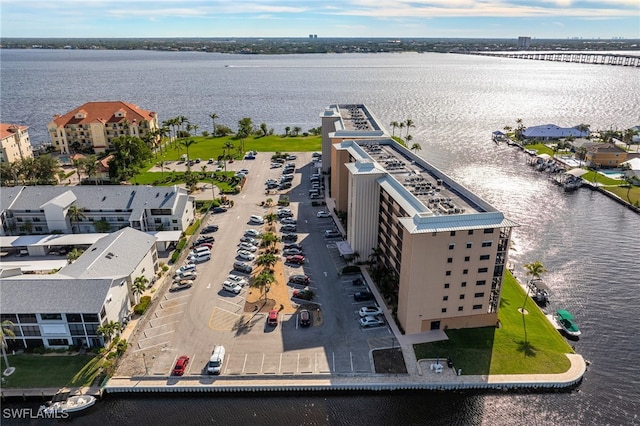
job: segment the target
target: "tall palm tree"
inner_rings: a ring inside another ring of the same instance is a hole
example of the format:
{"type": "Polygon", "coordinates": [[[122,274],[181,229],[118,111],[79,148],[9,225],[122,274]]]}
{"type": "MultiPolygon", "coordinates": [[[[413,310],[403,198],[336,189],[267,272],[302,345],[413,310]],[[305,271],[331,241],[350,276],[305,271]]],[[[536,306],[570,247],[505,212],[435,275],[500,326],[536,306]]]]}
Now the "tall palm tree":
{"type": "Polygon", "coordinates": [[[291,126],[286,126],[285,129],[285,136],[288,136],[291,128],[289,127],[291,126]]]}
{"type": "Polygon", "coordinates": [[[298,136],[301,131],[302,130],[300,126],[295,126],[293,129],[294,136],[298,136]]]}
{"type": "Polygon", "coordinates": [[[407,133],[408,133],[410,128],[415,128],[415,124],[413,120],[411,119],[406,119],[405,121],[405,125],[407,129],[407,133]]]}
{"type": "Polygon", "coordinates": [[[230,141],[226,141],[223,146],[223,153],[224,169],[226,173],[227,161],[227,157],[229,152],[233,150],[234,146],[230,141]]]}
{"type": "Polygon", "coordinates": [[[398,126],[400,130],[399,136],[401,140],[402,138],[402,130],[405,126],[405,122],[400,122],[399,121],[398,126]]]}
{"type": "Polygon", "coordinates": [[[136,298],[136,303],[139,303],[139,298],[142,293],[146,290],[147,285],[149,281],[144,275],[139,275],[141,276],[136,277],[132,285],[132,292],[136,298]]]}
{"type": "Polygon", "coordinates": [[[72,249],[67,255],[67,259],[68,263],[72,263],[80,257],[84,251],[84,250],[76,248],[72,249]]]}
{"type": "Polygon", "coordinates": [[[1,340],[0,344],[4,361],[6,367],[2,375],[9,376],[15,371],[15,367],[10,367],[7,356],[6,351],[7,341],[6,343],[6,338],[15,339],[14,323],[9,320],[5,320],[1,322],[0,333],[1,340]]]}
{"type": "Polygon", "coordinates": [[[192,139],[188,139],[180,142],[186,149],[187,153],[187,170],[190,171],[190,164],[189,147],[196,142],[192,139]]]}
{"type": "Polygon", "coordinates": [[[161,168],[162,178],[163,182],[164,180],[164,169],[167,162],[163,160],[162,160],[156,163],[157,168],[158,167],[161,168]]]}
{"type": "Polygon", "coordinates": [[[264,289],[265,302],[266,301],[269,287],[271,283],[275,281],[275,278],[272,273],[264,271],[255,278],[253,282],[253,286],[264,289]]]}
{"type": "Polygon", "coordinates": [[[395,130],[399,125],[400,124],[396,121],[392,121],[390,124],[390,125],[392,128],[392,137],[395,136],[395,130]]]}
{"type": "Polygon", "coordinates": [[[271,273],[273,267],[279,259],[274,255],[272,254],[264,254],[259,256],[258,256],[255,261],[256,265],[264,267],[264,271],[271,273]]]}
{"type": "Polygon", "coordinates": [[[67,215],[72,225],[72,234],[73,232],[73,223],[75,223],[79,233],[80,229],[79,227],[79,223],[81,219],[85,219],[86,217],[85,213],[86,209],[79,207],[75,205],[71,205],[67,211],[67,215]]]}
{"type": "Polygon", "coordinates": [[[97,185],[97,159],[95,155],[90,155],[90,156],[86,158],[84,166],[85,172],[90,180],[92,177],[94,180],[94,184],[97,185]]]}
{"type": "Polygon", "coordinates": [[[121,323],[110,320],[110,321],[102,325],[97,328],[97,334],[104,336],[107,340],[111,340],[113,336],[119,334],[123,328],[121,323]]]}
{"type": "MultiPolygon", "coordinates": [[[[528,263],[523,265],[526,271],[526,276],[531,276],[535,279],[540,279],[541,275],[547,272],[547,271],[543,264],[539,260],[532,263],[528,263]]],[[[525,346],[527,343],[527,333],[525,315],[525,311],[526,303],[529,297],[529,287],[527,284],[527,289],[521,311],[523,323],[524,333],[524,338],[525,346]]]]}
{"type": "Polygon", "coordinates": [[[410,149],[415,153],[413,154],[417,154],[418,151],[421,151],[421,145],[419,143],[416,143],[412,144],[410,149]]]}
{"type": "Polygon", "coordinates": [[[405,137],[407,147],[409,143],[413,138],[413,136],[409,134],[408,133],[405,137]]]}
{"type": "Polygon", "coordinates": [[[216,125],[215,120],[220,117],[215,113],[211,113],[209,116],[212,120],[212,124],[213,124],[212,128],[213,130],[212,134],[215,138],[216,132],[216,125]]]}

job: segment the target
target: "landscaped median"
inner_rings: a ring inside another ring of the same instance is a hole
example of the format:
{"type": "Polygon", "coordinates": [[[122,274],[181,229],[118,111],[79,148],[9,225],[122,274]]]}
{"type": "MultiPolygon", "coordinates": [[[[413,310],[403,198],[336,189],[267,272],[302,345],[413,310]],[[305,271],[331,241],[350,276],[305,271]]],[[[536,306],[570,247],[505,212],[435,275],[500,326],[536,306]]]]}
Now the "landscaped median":
{"type": "Polygon", "coordinates": [[[510,272],[505,274],[499,311],[500,328],[490,327],[470,329],[447,330],[448,341],[419,344],[414,346],[417,359],[434,358],[446,359],[451,356],[456,369],[462,369],[462,375],[554,374],[566,372],[570,367],[570,362],[565,354],[574,353],[571,347],[549,321],[530,297],[526,296],[525,292],[510,272]],[[525,314],[520,313],[524,304],[525,314]]]}

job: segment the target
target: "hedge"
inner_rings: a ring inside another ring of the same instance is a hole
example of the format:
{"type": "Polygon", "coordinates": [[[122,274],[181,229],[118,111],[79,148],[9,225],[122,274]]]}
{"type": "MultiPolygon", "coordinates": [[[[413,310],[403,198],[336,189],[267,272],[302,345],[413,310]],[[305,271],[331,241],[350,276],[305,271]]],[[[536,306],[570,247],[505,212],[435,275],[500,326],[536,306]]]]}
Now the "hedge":
{"type": "Polygon", "coordinates": [[[140,300],[140,303],[135,306],[134,309],[134,313],[136,314],[143,315],[151,301],[151,297],[149,296],[142,296],[140,300]]]}

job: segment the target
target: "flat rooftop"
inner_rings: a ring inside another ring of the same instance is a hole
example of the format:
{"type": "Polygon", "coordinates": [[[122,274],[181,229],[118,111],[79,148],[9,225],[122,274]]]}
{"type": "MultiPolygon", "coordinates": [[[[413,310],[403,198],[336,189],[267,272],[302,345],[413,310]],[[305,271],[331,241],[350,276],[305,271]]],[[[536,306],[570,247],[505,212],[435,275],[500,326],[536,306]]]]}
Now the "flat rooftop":
{"type": "Polygon", "coordinates": [[[358,104],[339,104],[339,111],[344,128],[344,130],[353,131],[369,131],[380,130],[375,120],[364,105],[358,104]]]}

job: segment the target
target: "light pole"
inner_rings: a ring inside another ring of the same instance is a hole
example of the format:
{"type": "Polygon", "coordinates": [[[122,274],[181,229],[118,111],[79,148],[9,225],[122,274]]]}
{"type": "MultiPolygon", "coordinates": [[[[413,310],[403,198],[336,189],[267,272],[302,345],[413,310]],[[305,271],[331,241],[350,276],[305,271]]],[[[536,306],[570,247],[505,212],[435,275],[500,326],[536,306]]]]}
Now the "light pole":
{"type": "Polygon", "coordinates": [[[146,361],[146,354],[144,353],[142,353],[143,358],[143,362],[145,370],[145,375],[148,375],[148,369],[146,361]]]}

